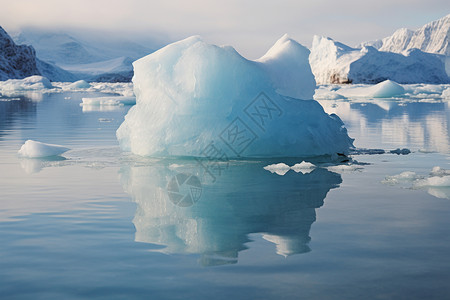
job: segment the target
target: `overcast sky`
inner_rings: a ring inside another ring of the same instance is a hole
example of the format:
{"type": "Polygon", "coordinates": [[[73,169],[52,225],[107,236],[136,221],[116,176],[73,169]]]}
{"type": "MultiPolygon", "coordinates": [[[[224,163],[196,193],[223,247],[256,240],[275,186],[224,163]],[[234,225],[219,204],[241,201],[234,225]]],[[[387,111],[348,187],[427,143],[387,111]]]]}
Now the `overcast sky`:
{"type": "Polygon", "coordinates": [[[313,34],[324,35],[353,46],[363,41],[381,38],[389,35],[398,28],[404,27],[415,29],[433,20],[441,18],[450,12],[450,0],[379,0],[375,1],[323,0],[300,1],[290,0],[267,1],[263,0],[240,1],[236,0],[220,1],[194,0],[177,1],[115,0],[0,0],[0,25],[8,31],[14,31],[23,26],[47,27],[59,29],[70,28],[104,30],[129,34],[144,38],[158,37],[159,39],[172,41],[192,35],[199,34],[211,43],[232,45],[245,56],[252,59],[262,55],[279,37],[286,33],[306,46],[310,46],[313,34]]]}

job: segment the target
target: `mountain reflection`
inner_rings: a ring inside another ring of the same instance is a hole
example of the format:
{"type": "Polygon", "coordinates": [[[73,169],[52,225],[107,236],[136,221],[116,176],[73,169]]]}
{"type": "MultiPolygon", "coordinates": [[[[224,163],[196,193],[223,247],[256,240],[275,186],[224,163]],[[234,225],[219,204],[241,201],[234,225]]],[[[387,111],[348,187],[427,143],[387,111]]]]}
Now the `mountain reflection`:
{"type": "Polygon", "coordinates": [[[136,228],[135,241],[166,246],[159,251],[166,253],[191,254],[201,254],[201,265],[212,265],[237,263],[239,251],[246,249],[246,244],[250,241],[248,235],[254,233],[261,233],[264,239],[275,244],[277,253],[286,256],[311,251],[307,244],[310,240],[309,232],[312,224],[316,219],[316,209],[322,206],[329,190],[338,186],[342,181],[340,175],[319,168],[306,175],[291,171],[282,177],[262,169],[265,164],[252,162],[233,164],[214,182],[207,182],[194,162],[181,165],[177,164],[134,167],[130,166],[123,167],[120,172],[121,181],[126,192],[130,194],[137,207],[133,222],[136,228]],[[192,192],[192,200],[175,200],[172,196],[174,177],[180,182],[180,195],[192,192]],[[183,182],[187,182],[189,177],[192,181],[191,190],[181,188],[183,182]],[[202,185],[200,194],[197,185],[192,177],[197,177],[202,185]]]}
{"type": "Polygon", "coordinates": [[[409,147],[444,153],[450,152],[450,123],[448,122],[449,102],[421,102],[386,100],[378,99],[376,100],[367,100],[361,103],[342,100],[322,100],[318,101],[327,113],[335,113],[342,119],[353,138],[355,138],[355,146],[359,147],[378,148],[386,148],[409,147]]]}

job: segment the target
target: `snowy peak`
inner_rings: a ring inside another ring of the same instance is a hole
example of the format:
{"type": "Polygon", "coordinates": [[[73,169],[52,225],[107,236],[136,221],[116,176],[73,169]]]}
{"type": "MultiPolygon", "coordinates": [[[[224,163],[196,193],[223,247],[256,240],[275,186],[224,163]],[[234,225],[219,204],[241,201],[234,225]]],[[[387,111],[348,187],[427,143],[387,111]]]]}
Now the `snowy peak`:
{"type": "Polygon", "coordinates": [[[383,39],[377,46],[380,51],[402,53],[407,50],[414,48],[416,48],[426,52],[438,54],[450,55],[450,49],[449,45],[450,37],[450,14],[440,19],[429,23],[415,31],[403,28],[398,30],[392,35],[383,39]]]}

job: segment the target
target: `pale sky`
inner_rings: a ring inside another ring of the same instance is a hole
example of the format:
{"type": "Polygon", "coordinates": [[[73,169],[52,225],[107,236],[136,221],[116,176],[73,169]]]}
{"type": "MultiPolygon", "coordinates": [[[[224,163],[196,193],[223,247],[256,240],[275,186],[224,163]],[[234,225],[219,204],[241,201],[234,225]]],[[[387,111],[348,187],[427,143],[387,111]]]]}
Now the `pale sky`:
{"type": "Polygon", "coordinates": [[[450,0],[379,0],[375,1],[325,0],[303,1],[288,0],[268,1],[264,0],[239,1],[235,0],[221,1],[191,0],[184,1],[178,0],[155,1],[133,0],[0,0],[0,25],[8,31],[13,31],[25,26],[59,29],[71,28],[91,30],[104,30],[134,36],[135,40],[150,39],[155,36],[163,40],[173,41],[197,34],[202,36],[211,43],[231,45],[246,57],[253,59],[263,55],[274,42],[285,33],[306,46],[310,46],[313,35],[324,35],[354,47],[361,42],[385,37],[402,27],[416,29],[429,22],[442,17],[450,13],[450,0]]]}

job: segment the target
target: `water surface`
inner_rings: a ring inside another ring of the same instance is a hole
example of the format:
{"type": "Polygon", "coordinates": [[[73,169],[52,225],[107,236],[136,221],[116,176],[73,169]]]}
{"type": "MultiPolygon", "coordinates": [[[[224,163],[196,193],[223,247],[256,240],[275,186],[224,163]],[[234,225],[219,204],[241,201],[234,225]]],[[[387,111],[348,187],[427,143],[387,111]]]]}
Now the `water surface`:
{"type": "MultiPolygon", "coordinates": [[[[320,101],[326,111],[339,113],[358,148],[411,148],[411,155],[359,155],[352,157],[359,170],[338,173],[327,170],[324,157],[310,160],[321,167],[305,174],[288,171],[283,177],[262,168],[279,160],[228,161],[213,179],[196,160],[140,158],[120,151],[114,134],[129,107],[80,107],[82,93],[60,93],[10,99],[3,97],[0,106],[0,292],[2,299],[299,299],[444,299],[450,294],[450,204],[448,188],[413,189],[410,183],[390,186],[382,183],[386,176],[410,170],[426,177],[434,165],[449,169],[449,106],[439,101],[432,103],[383,101],[360,103],[344,101],[320,101]],[[17,151],[27,138],[72,148],[62,157],[42,160],[18,158],[17,151]]],[[[285,159],[289,166],[301,161],[285,159]]]]}

